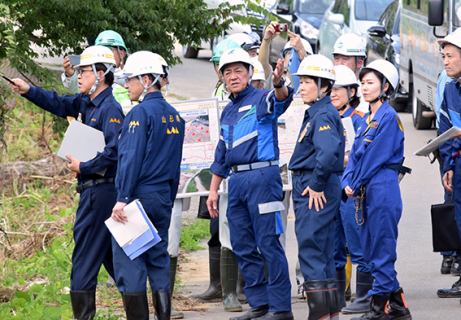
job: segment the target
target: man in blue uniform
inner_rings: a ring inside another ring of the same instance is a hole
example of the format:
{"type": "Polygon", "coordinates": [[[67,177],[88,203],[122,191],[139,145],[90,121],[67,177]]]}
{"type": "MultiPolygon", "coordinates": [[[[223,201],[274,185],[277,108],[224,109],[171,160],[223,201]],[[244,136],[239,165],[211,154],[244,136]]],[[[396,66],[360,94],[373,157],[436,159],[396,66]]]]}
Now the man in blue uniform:
{"type": "Polygon", "coordinates": [[[140,200],[148,216],[162,240],[137,258],[131,260],[113,238],[112,240],[116,283],[123,299],[127,320],[149,320],[149,312],[146,291],[146,278],[149,277],[154,306],[158,320],[169,320],[171,309],[169,266],[170,260],[167,249],[168,245],[168,230],[170,225],[172,205],[178,189],[185,123],[176,110],[164,100],[161,91],[161,77],[163,70],[159,58],[147,50],[133,53],[128,59],[124,71],[126,78],[126,87],[131,100],[141,102],[128,113],[120,135],[119,150],[119,166],[116,180],[117,202],[113,209],[112,219],[124,223],[127,219],[122,210],[130,202],[136,199],[140,200]]]}
{"type": "Polygon", "coordinates": [[[278,164],[279,154],[277,142],[277,118],[285,111],[292,101],[293,90],[284,86],[282,81],[283,61],[279,60],[276,69],[273,73],[273,81],[276,89],[272,92],[258,90],[251,86],[252,64],[250,57],[243,49],[236,48],[225,51],[220,60],[219,70],[223,76],[226,85],[232,93],[230,97],[232,102],[227,105],[221,116],[221,138],[215,153],[215,160],[211,167],[213,174],[207,206],[212,217],[218,216],[218,187],[222,180],[229,175],[231,168],[233,172],[229,179],[229,194],[227,215],[231,234],[231,242],[246,284],[245,293],[252,309],[244,315],[233,319],[293,319],[291,308],[291,287],[286,256],[278,238],[283,231],[280,212],[283,208],[282,199],[283,195],[281,178],[278,164]],[[265,280],[264,263],[259,253],[258,248],[268,265],[269,283],[265,280]]]}
{"type": "Polygon", "coordinates": [[[16,86],[12,86],[14,91],[19,93],[29,100],[45,110],[64,118],[68,116],[81,119],[83,123],[104,132],[106,146],[103,152],[98,154],[94,159],[84,162],[67,155],[70,162],[68,166],[72,171],[77,172],[78,182],[77,192],[81,193],[74,228],[74,236],[75,246],[72,258],[71,289],[70,295],[75,319],[93,319],[96,311],[95,300],[95,291],[97,284],[97,277],[102,263],[113,278],[112,252],[110,246],[110,234],[104,224],[105,220],[110,217],[112,208],[116,201],[116,194],[114,184],[114,179],[117,168],[117,155],[118,133],[121,128],[123,120],[123,113],[119,103],[113,98],[111,86],[114,78],[113,71],[115,60],[110,49],[99,46],[93,46],[84,50],[79,68],[78,82],[81,93],[73,96],[58,96],[55,92],[29,86],[23,80],[14,79],[16,86]]]}
{"type": "MultiPolygon", "coordinates": [[[[460,100],[461,94],[460,82],[461,72],[461,38],[458,30],[438,42],[443,47],[443,61],[448,77],[455,79],[448,83],[445,88],[440,113],[440,123],[439,127],[440,135],[454,126],[461,129],[461,120],[460,116],[461,108],[460,100]]],[[[453,192],[453,198],[455,205],[455,219],[461,237],[461,162],[459,157],[461,146],[461,133],[456,133],[448,141],[443,144],[439,148],[443,163],[443,169],[444,173],[443,180],[444,186],[448,191],[453,192]]],[[[442,288],[438,290],[437,295],[442,298],[450,298],[461,297],[461,277],[453,284],[452,288],[442,288]]],[[[457,269],[460,270],[460,265],[457,269]]]]}

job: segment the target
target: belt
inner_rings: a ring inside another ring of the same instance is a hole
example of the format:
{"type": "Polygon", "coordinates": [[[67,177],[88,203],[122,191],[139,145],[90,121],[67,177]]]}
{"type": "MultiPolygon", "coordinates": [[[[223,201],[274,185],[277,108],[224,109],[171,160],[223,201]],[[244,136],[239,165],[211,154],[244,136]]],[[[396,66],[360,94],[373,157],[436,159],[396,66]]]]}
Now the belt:
{"type": "Polygon", "coordinates": [[[114,177],[110,177],[112,178],[106,178],[90,180],[84,182],[76,187],[76,191],[79,193],[83,192],[86,189],[102,184],[114,183],[115,180],[114,177]]]}
{"type": "Polygon", "coordinates": [[[279,160],[272,160],[270,161],[256,162],[248,164],[238,165],[231,166],[234,173],[240,172],[242,171],[246,171],[263,168],[271,166],[278,166],[279,164],[279,160]]]}
{"type": "Polygon", "coordinates": [[[396,163],[394,164],[390,164],[382,166],[385,168],[392,169],[393,169],[403,173],[406,173],[411,174],[412,170],[411,168],[403,166],[403,165],[396,163]]]}

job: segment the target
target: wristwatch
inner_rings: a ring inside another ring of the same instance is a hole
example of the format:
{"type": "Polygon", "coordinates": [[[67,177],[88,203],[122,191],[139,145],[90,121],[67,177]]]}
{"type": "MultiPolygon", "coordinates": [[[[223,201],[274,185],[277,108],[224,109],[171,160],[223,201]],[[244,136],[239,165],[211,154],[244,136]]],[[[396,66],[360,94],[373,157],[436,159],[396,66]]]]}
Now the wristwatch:
{"type": "Polygon", "coordinates": [[[278,85],[274,84],[274,88],[281,88],[283,87],[285,83],[285,79],[283,78],[282,77],[278,85]]]}

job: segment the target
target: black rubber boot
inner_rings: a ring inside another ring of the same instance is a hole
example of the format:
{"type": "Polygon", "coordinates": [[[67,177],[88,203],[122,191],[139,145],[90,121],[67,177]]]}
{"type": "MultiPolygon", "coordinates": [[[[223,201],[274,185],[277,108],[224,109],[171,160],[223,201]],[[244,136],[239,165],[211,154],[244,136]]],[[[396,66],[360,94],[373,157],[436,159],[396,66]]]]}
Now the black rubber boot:
{"type": "Polygon", "coordinates": [[[411,320],[412,318],[411,314],[405,301],[403,289],[399,287],[399,289],[391,293],[389,300],[388,312],[390,320],[411,320]]]}
{"type": "Polygon", "coordinates": [[[453,262],[453,256],[449,255],[443,255],[442,263],[441,268],[441,274],[449,274],[451,273],[451,269],[453,262]]]}
{"type": "Polygon", "coordinates": [[[374,280],[370,273],[356,272],[356,279],[357,280],[356,287],[356,297],[350,305],[346,307],[341,310],[343,314],[348,314],[365,313],[370,311],[370,300],[368,297],[368,291],[372,289],[373,284],[374,280]]]}
{"type": "Polygon", "coordinates": [[[237,259],[235,255],[232,251],[227,248],[221,248],[221,283],[222,291],[223,305],[224,311],[229,312],[242,312],[242,307],[238,300],[236,291],[238,275],[238,266],[237,259]]]}
{"type": "Polygon", "coordinates": [[[94,317],[96,312],[95,295],[95,291],[70,291],[71,302],[74,316],[75,320],[92,320],[94,317]]]}
{"type": "Polygon", "coordinates": [[[438,297],[443,298],[460,298],[461,296],[461,276],[460,279],[453,284],[451,288],[444,288],[438,289],[437,293],[438,297]]]}
{"type": "Polygon", "coordinates": [[[241,304],[246,304],[248,303],[244,290],[245,285],[245,281],[241,273],[240,267],[238,270],[238,277],[236,290],[238,299],[241,304]]]}
{"type": "Polygon", "coordinates": [[[359,318],[352,318],[352,320],[390,320],[389,314],[388,314],[386,309],[389,299],[389,295],[385,295],[381,296],[377,295],[373,295],[375,296],[371,296],[370,309],[370,311],[363,315],[359,318]]]}
{"type": "Polygon", "coordinates": [[[171,292],[168,290],[158,290],[152,292],[154,310],[158,320],[170,320],[171,310],[171,292]]]}
{"type": "Polygon", "coordinates": [[[209,247],[209,262],[210,282],[209,287],[204,293],[190,296],[190,299],[204,302],[219,299],[222,297],[222,292],[220,272],[221,247],[209,247]]]}
{"type": "Polygon", "coordinates": [[[305,291],[307,298],[307,303],[309,307],[308,320],[320,320],[318,319],[326,320],[330,320],[330,307],[328,287],[328,281],[324,280],[322,281],[307,281],[304,283],[305,291]]]}
{"type": "MultiPolygon", "coordinates": [[[[169,269],[170,281],[170,288],[171,296],[173,295],[174,291],[176,272],[177,268],[177,264],[178,258],[176,257],[170,257],[170,265],[169,269]]],[[[173,305],[171,305],[171,319],[180,319],[184,318],[184,314],[181,312],[174,310],[173,305]]]]}
{"type": "Polygon", "coordinates": [[[329,279],[327,280],[328,284],[329,303],[330,309],[330,319],[333,320],[339,320],[339,315],[340,309],[338,306],[338,293],[336,281],[335,279],[329,279]]]}
{"type": "Polygon", "coordinates": [[[127,293],[121,292],[122,296],[123,303],[126,315],[127,320],[149,320],[149,314],[147,294],[146,292],[132,293],[127,293]]]}
{"type": "Polygon", "coordinates": [[[458,256],[453,256],[453,261],[451,267],[450,273],[454,276],[459,276],[461,275],[459,270],[458,269],[460,262],[460,257],[458,256]]]}
{"type": "Polygon", "coordinates": [[[269,312],[269,305],[266,304],[255,308],[250,309],[247,313],[238,317],[232,317],[228,320],[246,320],[257,319],[263,316],[269,312]]]}
{"type": "Polygon", "coordinates": [[[336,271],[336,280],[337,290],[338,306],[339,310],[340,310],[345,307],[346,307],[346,300],[345,296],[346,286],[346,273],[345,268],[337,268],[336,271]]]}
{"type": "Polygon", "coordinates": [[[277,312],[270,312],[266,313],[267,314],[261,317],[255,318],[252,319],[265,320],[294,320],[294,317],[292,311],[281,311],[277,312]]]}

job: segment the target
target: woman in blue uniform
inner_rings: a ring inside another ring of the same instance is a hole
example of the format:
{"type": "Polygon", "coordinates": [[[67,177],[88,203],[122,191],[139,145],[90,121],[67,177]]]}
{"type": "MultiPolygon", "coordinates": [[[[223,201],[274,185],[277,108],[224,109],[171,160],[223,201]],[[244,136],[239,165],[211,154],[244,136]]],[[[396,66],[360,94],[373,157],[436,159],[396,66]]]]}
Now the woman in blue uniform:
{"type": "Polygon", "coordinates": [[[362,85],[362,91],[365,101],[369,103],[369,112],[357,131],[356,136],[342,180],[342,186],[348,198],[356,198],[357,211],[356,220],[360,227],[360,235],[365,261],[369,263],[374,280],[373,287],[367,294],[371,299],[371,310],[358,319],[378,319],[382,320],[393,319],[405,320],[412,319],[403,296],[403,291],[397,279],[395,268],[398,225],[402,211],[402,203],[398,177],[404,154],[404,136],[403,127],[395,110],[388,104],[387,99],[394,91],[398,83],[398,72],[391,63],[384,60],[376,60],[361,70],[359,77],[362,85]]]}
{"type": "MultiPolygon", "coordinates": [[[[359,234],[359,228],[355,220],[355,209],[353,199],[349,198],[346,202],[341,202],[339,210],[336,215],[335,225],[335,252],[334,256],[336,269],[336,277],[338,292],[338,303],[339,307],[343,313],[364,313],[369,311],[370,304],[367,295],[372,286],[373,281],[368,264],[364,261],[361,246],[359,234]],[[345,293],[346,285],[346,270],[347,256],[346,243],[350,255],[351,263],[357,265],[356,284],[356,298],[350,305],[346,307],[345,293]]],[[[348,67],[344,65],[335,66],[336,80],[330,96],[332,103],[338,111],[341,118],[351,118],[354,130],[357,131],[362,121],[365,114],[355,109],[361,103],[358,94],[358,82],[355,73],[348,67]]],[[[346,147],[345,154],[344,166],[347,166],[350,147],[346,147]]]]}
{"type": "Polygon", "coordinates": [[[334,256],[334,218],[339,208],[341,197],[341,189],[339,176],[343,170],[345,136],[343,126],[337,110],[331,103],[329,94],[335,80],[335,73],[333,63],[323,55],[310,55],[302,61],[295,75],[300,77],[299,91],[304,102],[310,106],[305,113],[302,127],[289,167],[293,174],[293,199],[296,218],[295,228],[299,249],[299,260],[302,273],[305,280],[304,285],[309,307],[309,320],[330,319],[339,319],[339,314],[336,289],[334,256]]]}

